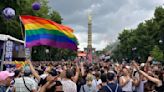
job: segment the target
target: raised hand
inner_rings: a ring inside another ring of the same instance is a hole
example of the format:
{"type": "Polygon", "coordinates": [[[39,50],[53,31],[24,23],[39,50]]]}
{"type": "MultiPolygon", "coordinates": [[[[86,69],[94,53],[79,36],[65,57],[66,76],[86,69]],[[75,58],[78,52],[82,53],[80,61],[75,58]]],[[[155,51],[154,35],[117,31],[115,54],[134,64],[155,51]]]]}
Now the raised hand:
{"type": "Polygon", "coordinates": [[[31,64],[31,62],[28,58],[27,60],[25,60],[26,65],[27,64],[31,64]]]}
{"type": "Polygon", "coordinates": [[[139,70],[139,66],[138,65],[135,61],[134,59],[132,62],[132,64],[134,67],[135,68],[138,70],[139,70]]]}
{"type": "Polygon", "coordinates": [[[151,57],[150,55],[147,60],[147,62],[151,62],[153,59],[152,55],[151,57]]]}

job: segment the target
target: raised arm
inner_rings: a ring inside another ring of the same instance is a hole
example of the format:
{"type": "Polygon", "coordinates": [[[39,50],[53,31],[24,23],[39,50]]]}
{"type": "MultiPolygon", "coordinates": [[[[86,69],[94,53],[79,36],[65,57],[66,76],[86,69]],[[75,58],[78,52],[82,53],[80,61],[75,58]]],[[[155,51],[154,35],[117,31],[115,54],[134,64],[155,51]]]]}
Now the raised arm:
{"type": "Polygon", "coordinates": [[[83,62],[81,62],[80,65],[82,76],[84,76],[84,69],[83,62]]]}
{"type": "Polygon", "coordinates": [[[46,89],[50,84],[49,80],[45,85],[43,85],[39,91],[40,92],[46,92],[46,89]]]}
{"type": "Polygon", "coordinates": [[[140,70],[138,65],[134,62],[133,63],[133,64],[140,74],[141,74],[145,77],[150,81],[151,81],[157,85],[158,87],[162,85],[162,81],[157,78],[155,78],[151,76],[150,76],[146,73],[144,71],[140,70]]]}
{"type": "Polygon", "coordinates": [[[78,64],[76,64],[76,73],[74,77],[73,76],[73,81],[76,83],[78,81],[79,73],[80,70],[78,64]]]}
{"type": "Polygon", "coordinates": [[[40,77],[34,68],[30,60],[26,60],[26,63],[29,64],[31,71],[34,76],[37,80],[40,80],[40,77]]]}
{"type": "Polygon", "coordinates": [[[144,71],[138,70],[139,72],[140,73],[149,80],[155,83],[158,87],[162,85],[161,79],[160,81],[158,78],[156,78],[150,76],[146,73],[144,71]]]}
{"type": "Polygon", "coordinates": [[[149,56],[146,62],[145,67],[147,67],[145,68],[150,67],[150,63],[152,62],[153,58],[152,56],[149,56]]]}

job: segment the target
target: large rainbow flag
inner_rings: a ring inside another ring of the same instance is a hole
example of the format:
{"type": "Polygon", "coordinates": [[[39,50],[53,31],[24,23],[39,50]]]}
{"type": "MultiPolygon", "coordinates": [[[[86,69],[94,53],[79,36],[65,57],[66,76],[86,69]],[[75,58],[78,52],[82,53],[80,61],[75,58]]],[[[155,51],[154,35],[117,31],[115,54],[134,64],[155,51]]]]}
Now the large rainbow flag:
{"type": "Polygon", "coordinates": [[[20,18],[24,26],[25,30],[25,37],[26,47],[30,47],[42,45],[46,45],[51,46],[57,48],[66,48],[74,50],[77,50],[77,45],[78,43],[76,38],[74,34],[72,29],[66,26],[64,26],[53,21],[38,17],[33,16],[29,16],[25,15],[24,16],[20,16],[20,18]]]}

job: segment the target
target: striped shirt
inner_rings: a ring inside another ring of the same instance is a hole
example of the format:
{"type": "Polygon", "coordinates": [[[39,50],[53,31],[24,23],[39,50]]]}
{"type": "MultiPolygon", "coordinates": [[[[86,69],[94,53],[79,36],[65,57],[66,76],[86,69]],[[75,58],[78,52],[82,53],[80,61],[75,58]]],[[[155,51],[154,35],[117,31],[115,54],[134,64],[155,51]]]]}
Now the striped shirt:
{"type": "MultiPolygon", "coordinates": [[[[16,92],[28,92],[30,91],[26,88],[22,77],[20,78],[16,78],[15,80],[15,84],[14,85],[16,89],[16,92]]],[[[35,80],[29,77],[24,77],[25,82],[28,88],[32,91],[33,90],[37,90],[37,83],[34,81],[35,80]]]]}

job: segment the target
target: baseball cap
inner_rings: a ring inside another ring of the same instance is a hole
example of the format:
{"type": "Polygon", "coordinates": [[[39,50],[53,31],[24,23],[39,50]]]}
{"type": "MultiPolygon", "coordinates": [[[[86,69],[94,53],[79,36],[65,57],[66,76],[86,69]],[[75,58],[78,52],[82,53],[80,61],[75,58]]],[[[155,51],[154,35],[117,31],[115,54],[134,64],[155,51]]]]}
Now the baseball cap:
{"type": "Polygon", "coordinates": [[[6,80],[7,77],[12,77],[16,74],[15,73],[11,73],[8,71],[1,71],[0,74],[0,81],[6,80]]]}
{"type": "Polygon", "coordinates": [[[25,66],[24,69],[24,75],[28,75],[27,76],[31,74],[31,70],[29,66],[25,66]]]}

